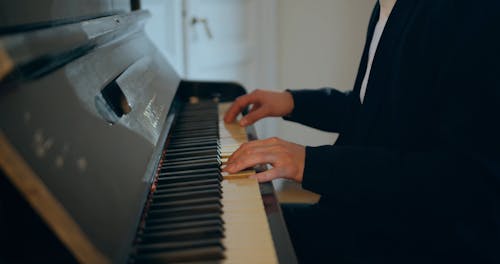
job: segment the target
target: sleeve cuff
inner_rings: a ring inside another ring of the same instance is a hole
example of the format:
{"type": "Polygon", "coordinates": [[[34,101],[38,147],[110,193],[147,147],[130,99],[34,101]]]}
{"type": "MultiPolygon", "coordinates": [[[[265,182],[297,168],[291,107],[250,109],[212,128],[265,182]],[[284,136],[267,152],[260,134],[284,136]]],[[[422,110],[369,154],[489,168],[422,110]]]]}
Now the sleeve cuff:
{"type": "Polygon", "coordinates": [[[317,147],[306,146],[306,150],[304,170],[302,182],[302,186],[303,188],[314,192],[318,192],[317,186],[320,185],[319,178],[319,174],[326,173],[325,171],[321,171],[323,166],[319,164],[319,159],[321,159],[321,156],[319,152],[317,147]]]}
{"type": "Polygon", "coordinates": [[[301,187],[319,194],[324,194],[333,190],[340,190],[344,188],[347,183],[342,179],[349,179],[353,169],[348,165],[348,163],[343,156],[342,151],[337,151],[337,147],[330,145],[313,147],[307,146],[306,149],[306,153],[303,178],[301,187]]]}
{"type": "Polygon", "coordinates": [[[296,122],[300,122],[300,121],[308,118],[307,115],[304,110],[305,108],[307,111],[307,107],[310,107],[311,103],[311,96],[306,96],[310,94],[314,91],[308,90],[294,90],[286,89],[285,91],[290,93],[292,96],[294,104],[294,107],[291,113],[283,117],[284,120],[296,122]]]}

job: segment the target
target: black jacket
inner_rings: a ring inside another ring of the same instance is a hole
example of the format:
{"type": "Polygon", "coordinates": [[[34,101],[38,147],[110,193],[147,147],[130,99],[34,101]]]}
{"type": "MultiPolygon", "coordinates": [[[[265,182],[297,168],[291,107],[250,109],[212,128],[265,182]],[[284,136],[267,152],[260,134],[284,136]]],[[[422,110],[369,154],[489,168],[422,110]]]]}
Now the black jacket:
{"type": "Polygon", "coordinates": [[[354,243],[368,247],[382,237],[404,254],[410,255],[451,257],[486,260],[500,263],[500,24],[500,1],[420,0],[399,0],[392,11],[376,51],[363,104],[359,101],[359,92],[366,67],[369,47],[379,11],[377,3],[370,22],[365,46],[354,89],[346,94],[330,88],[292,91],[295,107],[293,113],[286,119],[327,131],[341,133],[335,145],[306,148],[306,161],[302,186],[322,195],[320,205],[332,211],[332,216],[361,226],[372,235],[359,234],[354,243]]]}

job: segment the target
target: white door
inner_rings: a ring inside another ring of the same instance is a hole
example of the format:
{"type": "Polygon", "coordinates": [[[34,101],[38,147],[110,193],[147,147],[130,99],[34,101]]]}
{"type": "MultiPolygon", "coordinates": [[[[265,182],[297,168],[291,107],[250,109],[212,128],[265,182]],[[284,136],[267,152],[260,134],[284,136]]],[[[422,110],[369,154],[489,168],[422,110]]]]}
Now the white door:
{"type": "Polygon", "coordinates": [[[147,10],[151,13],[151,17],[147,22],[145,26],[145,30],[149,37],[174,68],[180,76],[184,76],[183,38],[183,10],[183,0],[170,0],[166,1],[162,0],[141,0],[141,8],[147,10]]]}
{"type": "MultiPolygon", "coordinates": [[[[147,9],[153,14],[146,26],[146,31],[149,36],[183,78],[198,80],[235,81],[244,85],[249,92],[257,88],[275,89],[277,85],[276,72],[276,0],[141,0],[142,8],[147,9]]],[[[270,120],[265,120],[257,123],[258,136],[262,138],[276,135],[276,124],[270,120]]]]}
{"type": "Polygon", "coordinates": [[[186,77],[192,79],[215,80],[228,80],[241,82],[245,86],[252,90],[257,84],[258,53],[260,48],[258,31],[259,5],[260,0],[186,0],[185,33],[185,63],[186,77]]]}
{"type": "MultiPolygon", "coordinates": [[[[241,83],[249,92],[257,88],[276,89],[275,33],[275,1],[269,0],[185,0],[184,34],[185,77],[189,79],[224,81],[235,81],[241,83]]],[[[264,121],[257,124],[257,131],[260,138],[275,135],[275,126],[272,122],[264,121]]]]}

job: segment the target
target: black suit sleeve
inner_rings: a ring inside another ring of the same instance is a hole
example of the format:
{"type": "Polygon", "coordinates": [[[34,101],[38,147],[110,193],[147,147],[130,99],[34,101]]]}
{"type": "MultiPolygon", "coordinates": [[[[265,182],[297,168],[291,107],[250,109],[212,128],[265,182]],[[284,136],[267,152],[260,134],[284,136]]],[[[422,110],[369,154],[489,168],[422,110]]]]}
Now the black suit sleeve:
{"type": "Polygon", "coordinates": [[[304,173],[303,187],[323,195],[348,199],[352,197],[363,197],[370,196],[375,197],[379,195],[418,193],[436,194],[445,190],[465,193],[473,190],[479,183],[496,182],[495,173],[499,173],[497,164],[499,162],[485,157],[473,156],[442,149],[437,149],[433,151],[419,152],[409,152],[405,153],[379,148],[339,146],[306,147],[306,165],[304,173]]]}
{"type": "Polygon", "coordinates": [[[498,9],[482,9],[478,12],[467,12],[492,19],[463,19],[464,23],[457,26],[459,40],[448,44],[449,53],[441,64],[440,72],[436,73],[436,93],[431,96],[438,96],[440,104],[433,107],[433,116],[437,121],[433,132],[437,136],[434,146],[417,150],[408,150],[403,147],[333,146],[307,147],[303,187],[323,195],[327,202],[335,204],[334,208],[369,208],[382,220],[388,222],[390,218],[405,219],[397,221],[398,226],[411,223],[412,228],[437,226],[435,234],[457,241],[466,241],[468,247],[479,245],[489,252],[497,252],[500,191],[500,128],[499,124],[500,86],[500,53],[498,49],[500,42],[496,36],[500,35],[498,19],[493,15],[498,9]]]}
{"type": "MultiPolygon", "coordinates": [[[[462,11],[455,25],[455,40],[442,44],[448,49],[435,80],[436,93],[428,96],[436,96],[440,104],[433,107],[433,114],[437,125],[432,132],[436,134],[436,146],[419,152],[407,151],[403,148],[398,149],[380,148],[365,146],[326,146],[306,148],[306,162],[303,185],[306,188],[324,195],[343,195],[352,196],[356,194],[374,193],[426,191],[432,189],[437,192],[442,191],[465,191],[483,185],[488,192],[486,185],[498,186],[500,182],[500,109],[500,53],[498,47],[500,47],[498,9],[497,1],[490,3],[491,9],[481,5],[471,7],[465,3],[459,2],[465,6],[456,8],[462,11]],[[470,19],[466,19],[471,13],[476,15],[470,19]]],[[[348,123],[340,117],[349,116],[349,112],[333,107],[323,116],[336,115],[332,120],[341,120],[340,124],[348,123]]],[[[336,94],[327,98],[340,106],[348,101],[336,94]]],[[[327,99],[311,105],[320,113],[328,103],[327,99]]],[[[318,101],[319,93],[312,93],[316,95],[306,99],[308,103],[318,101]]],[[[316,124],[319,120],[313,117],[312,123],[316,124]]],[[[422,108],[430,107],[422,104],[422,108]]]]}
{"type": "Polygon", "coordinates": [[[292,94],[294,101],[294,111],[283,119],[296,122],[315,128],[330,132],[342,132],[344,128],[349,127],[354,119],[355,111],[358,107],[355,105],[360,103],[359,102],[352,92],[341,92],[332,88],[321,88],[323,89],[311,90],[302,90],[288,91],[292,94]]]}

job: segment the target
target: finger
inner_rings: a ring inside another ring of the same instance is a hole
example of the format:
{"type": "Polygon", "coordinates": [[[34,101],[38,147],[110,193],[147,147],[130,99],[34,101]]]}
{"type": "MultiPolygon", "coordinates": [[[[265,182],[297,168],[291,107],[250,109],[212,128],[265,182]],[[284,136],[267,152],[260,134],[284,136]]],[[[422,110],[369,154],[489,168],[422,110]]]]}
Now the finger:
{"type": "Polygon", "coordinates": [[[267,116],[268,112],[265,107],[259,107],[254,110],[250,112],[241,119],[239,123],[240,123],[241,126],[246,126],[251,125],[257,121],[267,116]]]}
{"type": "Polygon", "coordinates": [[[261,147],[270,147],[279,145],[282,140],[276,137],[271,137],[273,138],[269,138],[262,140],[258,140],[247,142],[243,144],[228,158],[227,163],[231,163],[242,155],[249,155],[256,151],[256,149],[260,148],[261,147]]]}
{"type": "Polygon", "coordinates": [[[232,163],[227,165],[223,170],[230,173],[235,173],[248,168],[252,168],[257,165],[262,164],[273,164],[277,161],[277,156],[273,153],[268,152],[264,150],[263,151],[259,151],[252,155],[244,156],[232,163]]]}
{"type": "Polygon", "coordinates": [[[258,153],[269,152],[268,148],[264,145],[260,145],[262,146],[256,146],[249,148],[247,147],[243,149],[239,149],[234,152],[227,160],[226,164],[229,165],[237,161],[243,157],[247,156],[251,156],[256,154],[258,153]]]}
{"type": "Polygon", "coordinates": [[[253,103],[255,100],[254,96],[251,92],[251,94],[248,94],[238,97],[230,107],[228,111],[226,113],[224,117],[224,121],[227,123],[233,122],[237,116],[239,114],[249,105],[253,103]]]}
{"type": "Polygon", "coordinates": [[[271,169],[258,173],[248,177],[251,178],[256,179],[260,182],[267,182],[280,177],[278,169],[274,168],[271,169]]]}
{"type": "Polygon", "coordinates": [[[275,137],[274,137],[262,140],[256,140],[244,143],[228,158],[227,163],[229,164],[231,163],[241,155],[249,155],[252,151],[254,149],[264,146],[270,146],[278,144],[280,140],[275,137]]]}

